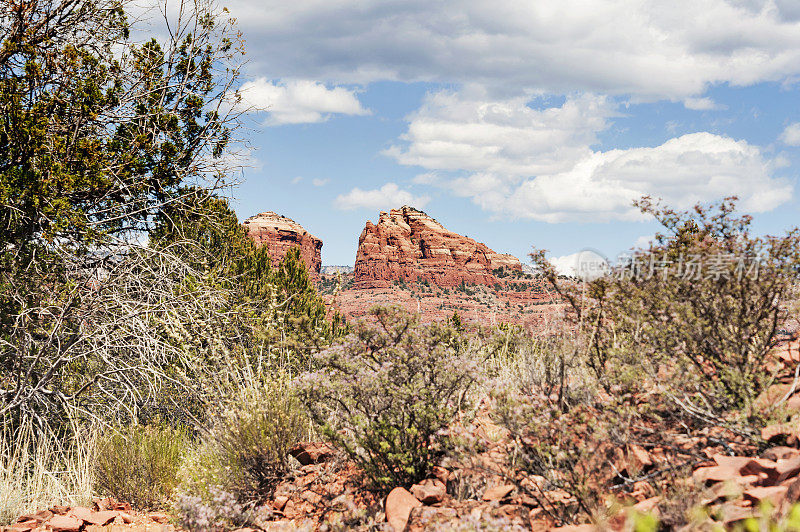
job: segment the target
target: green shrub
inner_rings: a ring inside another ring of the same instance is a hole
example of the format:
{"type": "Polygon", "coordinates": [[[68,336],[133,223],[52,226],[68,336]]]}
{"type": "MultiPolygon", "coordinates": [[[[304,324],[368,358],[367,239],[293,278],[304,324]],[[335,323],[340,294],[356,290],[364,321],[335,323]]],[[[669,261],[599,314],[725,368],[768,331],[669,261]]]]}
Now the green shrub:
{"type": "Polygon", "coordinates": [[[262,502],[272,495],[274,489],[290,468],[289,449],[308,435],[309,424],[301,406],[294,397],[285,379],[276,379],[263,385],[251,384],[241,389],[224,403],[213,419],[199,446],[187,460],[182,475],[182,491],[191,496],[198,496],[208,503],[213,498],[212,491],[219,490],[233,494],[240,503],[262,502]]]}
{"type": "Polygon", "coordinates": [[[395,307],[385,308],[375,307],[369,313],[375,323],[365,321],[356,325],[354,332],[342,342],[318,354],[313,361],[319,370],[301,378],[301,392],[314,420],[321,424],[325,435],[359,464],[373,484],[380,488],[411,484],[426,477],[439,457],[450,449],[451,440],[446,431],[458,411],[466,406],[465,394],[476,379],[477,366],[465,353],[467,344],[452,326],[437,324],[421,325],[416,317],[395,307]]]}
{"type": "Polygon", "coordinates": [[[577,330],[586,341],[589,361],[601,384],[610,392],[620,388],[635,389],[644,383],[643,375],[654,377],[662,369],[660,380],[668,383],[668,394],[694,415],[709,418],[731,408],[742,408],[746,411],[771,378],[764,359],[777,342],[779,328],[786,317],[784,303],[794,290],[800,258],[800,232],[795,229],[781,237],[756,237],[750,234],[751,217],[734,215],[735,198],[727,198],[713,210],[699,205],[690,212],[678,212],[655,204],[647,197],[636,204],[663,225],[666,233],[656,235],[654,242],[608,275],[587,283],[561,282],[553,269],[543,262],[541,253],[533,253],[551,283],[572,308],[577,330]]]}
{"type": "Polygon", "coordinates": [[[96,480],[98,489],[102,492],[141,508],[154,508],[167,506],[172,499],[177,482],[177,474],[186,451],[191,445],[191,439],[186,431],[154,424],[146,426],[135,425],[101,438],[98,447],[96,470],[96,480]]]}

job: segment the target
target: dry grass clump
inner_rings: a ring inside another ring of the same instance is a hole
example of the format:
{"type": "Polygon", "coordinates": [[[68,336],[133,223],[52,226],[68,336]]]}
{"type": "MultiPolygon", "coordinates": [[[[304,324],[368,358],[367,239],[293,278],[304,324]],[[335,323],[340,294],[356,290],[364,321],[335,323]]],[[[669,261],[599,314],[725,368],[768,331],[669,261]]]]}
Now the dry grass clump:
{"type": "Polygon", "coordinates": [[[185,454],[191,445],[191,437],[185,429],[168,427],[157,424],[144,426],[132,425],[100,438],[96,463],[97,487],[103,494],[112,496],[119,500],[128,502],[139,508],[165,508],[171,503],[177,482],[177,474],[185,454]]]}
{"type": "Polygon", "coordinates": [[[0,524],[10,523],[20,515],[55,505],[72,505],[85,504],[91,501],[94,483],[95,435],[82,430],[76,431],[72,437],[65,438],[27,423],[12,433],[5,433],[0,440],[0,524]]]}
{"type": "Polygon", "coordinates": [[[252,381],[233,391],[230,396],[221,400],[220,408],[212,415],[208,427],[201,432],[200,442],[187,458],[182,470],[180,489],[185,495],[199,497],[205,502],[211,502],[219,492],[232,494],[239,504],[257,504],[268,499],[279,482],[291,468],[289,449],[309,436],[309,423],[303,408],[295,397],[288,376],[275,375],[261,382],[252,381]]]}

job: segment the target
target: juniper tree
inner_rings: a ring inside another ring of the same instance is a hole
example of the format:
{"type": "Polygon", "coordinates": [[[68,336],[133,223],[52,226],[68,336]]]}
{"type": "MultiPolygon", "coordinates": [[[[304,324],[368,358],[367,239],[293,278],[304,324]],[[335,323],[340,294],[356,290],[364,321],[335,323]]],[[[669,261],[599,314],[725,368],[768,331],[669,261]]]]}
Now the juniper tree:
{"type": "Polygon", "coordinates": [[[127,395],[129,409],[156,387],[154,376],[175,380],[176,374],[159,373],[167,358],[182,355],[181,346],[152,331],[184,322],[209,325],[224,295],[221,290],[200,292],[184,280],[201,276],[189,260],[168,251],[143,246],[158,217],[170,207],[193,200],[200,190],[208,196],[227,182],[232,138],[238,122],[234,85],[237,75],[236,58],[242,51],[230,21],[207,0],[183,1],[176,14],[164,15],[169,24],[166,38],[135,41],[125,4],[119,0],[34,0],[26,2],[4,2],[0,8],[0,414],[39,415],[54,405],[65,405],[93,393],[113,402],[127,395]],[[135,384],[133,373],[146,379],[135,384]]]}

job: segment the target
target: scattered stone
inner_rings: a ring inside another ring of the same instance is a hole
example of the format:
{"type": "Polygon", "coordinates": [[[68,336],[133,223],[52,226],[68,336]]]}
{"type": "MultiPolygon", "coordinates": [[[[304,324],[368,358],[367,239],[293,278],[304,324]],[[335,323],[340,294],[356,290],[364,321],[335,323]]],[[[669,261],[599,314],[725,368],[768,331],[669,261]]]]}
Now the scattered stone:
{"type": "Polygon", "coordinates": [[[695,482],[699,484],[706,484],[712,482],[720,482],[731,481],[741,476],[738,470],[729,467],[717,466],[711,466],[709,467],[703,467],[699,468],[693,472],[692,477],[695,482]]]}
{"type": "Polygon", "coordinates": [[[794,503],[800,501],[800,478],[796,478],[784,484],[788,488],[786,496],[786,500],[790,503],[794,503]]]}
{"type": "Polygon", "coordinates": [[[734,482],[720,482],[713,485],[708,491],[708,496],[701,500],[701,504],[706,506],[721,500],[726,501],[730,499],[741,497],[744,487],[734,482]]]}
{"type": "Polygon", "coordinates": [[[16,523],[4,529],[10,532],[30,532],[36,528],[41,524],[35,520],[23,520],[16,523]]]}
{"type": "Polygon", "coordinates": [[[729,527],[730,527],[736,523],[752,517],[759,517],[759,514],[754,509],[732,504],[725,504],[719,509],[722,517],[722,522],[729,527]]]}
{"type": "Polygon", "coordinates": [[[654,465],[653,459],[648,451],[637,445],[633,444],[628,446],[628,459],[631,464],[636,470],[641,472],[646,470],[654,465]]]}
{"type": "Polygon", "coordinates": [[[273,502],[272,505],[275,509],[281,511],[286,505],[289,499],[289,497],[285,496],[277,496],[273,502]]]}
{"type": "Polygon", "coordinates": [[[396,487],[388,495],[386,499],[385,506],[386,521],[396,532],[400,532],[404,530],[409,519],[410,514],[413,509],[423,504],[417,499],[407,490],[401,487],[396,487]]]}
{"type": "MultiPolygon", "coordinates": [[[[427,506],[420,506],[412,509],[409,516],[408,522],[405,528],[405,532],[421,532],[435,528],[441,529],[448,524],[455,525],[454,521],[457,522],[459,518],[457,511],[453,508],[439,508],[427,506]]],[[[447,528],[456,528],[454,525],[447,528]]]]}
{"type": "Polygon", "coordinates": [[[26,514],[19,517],[17,521],[19,523],[29,521],[44,522],[50,518],[55,514],[49,510],[43,510],[30,514],[26,514]]]}
{"type": "Polygon", "coordinates": [[[104,498],[94,498],[94,506],[97,511],[107,511],[111,510],[127,512],[131,512],[132,510],[131,505],[126,502],[120,502],[111,497],[104,498]]]}
{"type": "Polygon", "coordinates": [[[763,501],[768,501],[774,506],[778,505],[785,499],[788,492],[788,486],[763,486],[761,487],[754,487],[745,491],[743,495],[746,500],[749,500],[755,504],[759,504],[763,501]]]}
{"type": "Polygon", "coordinates": [[[797,457],[800,457],[800,451],[794,448],[783,446],[775,446],[763,452],[761,456],[763,458],[775,461],[797,457]]]}
{"type": "Polygon", "coordinates": [[[636,503],[633,507],[635,510],[643,513],[656,512],[658,511],[658,505],[661,501],[661,496],[655,496],[636,503]]]}
{"type": "Polygon", "coordinates": [[[300,443],[291,448],[288,452],[304,466],[312,464],[316,464],[328,460],[334,456],[335,451],[332,447],[325,443],[319,442],[310,442],[306,443],[300,443]]]}
{"type": "Polygon", "coordinates": [[[104,526],[112,522],[119,514],[119,512],[112,510],[102,511],[94,512],[88,519],[84,519],[86,522],[100,526],[104,526]]]}
{"type": "Polygon", "coordinates": [[[439,503],[444,499],[446,492],[446,487],[439,479],[426,479],[412,486],[410,490],[413,495],[421,502],[428,505],[439,503]]]}
{"type": "Polygon", "coordinates": [[[779,443],[784,442],[788,445],[794,445],[797,441],[798,427],[794,424],[782,423],[767,426],[761,429],[761,437],[766,441],[772,443],[779,443]]]}
{"type": "Polygon", "coordinates": [[[498,501],[503,499],[507,496],[513,491],[516,486],[509,484],[507,485],[503,485],[491,487],[486,490],[483,495],[482,499],[486,501],[498,501]]]}
{"type": "Polygon", "coordinates": [[[75,507],[69,512],[69,516],[74,517],[83,521],[90,522],[91,517],[94,512],[90,509],[85,507],[75,507]]]}
{"type": "Polygon", "coordinates": [[[781,459],[776,462],[776,468],[779,475],[777,481],[781,482],[787,479],[797,476],[800,471],[800,456],[797,456],[785,459],[781,459]]]}
{"type": "Polygon", "coordinates": [[[770,478],[778,478],[777,465],[774,461],[761,458],[757,458],[736,456],[728,456],[719,454],[715,454],[712,458],[721,467],[725,467],[733,469],[742,475],[757,475],[764,473],[770,478]]]}
{"type": "Polygon", "coordinates": [[[307,489],[302,492],[300,496],[304,500],[314,505],[318,505],[322,499],[322,496],[318,493],[312,490],[307,489]]]}
{"type": "Polygon", "coordinates": [[[149,514],[149,518],[156,522],[163,524],[167,524],[170,520],[170,516],[167,514],[159,512],[154,512],[149,514]]]}
{"type": "Polygon", "coordinates": [[[442,467],[438,466],[434,466],[432,469],[432,475],[440,481],[445,484],[450,480],[451,474],[448,470],[442,467]]]}
{"type": "Polygon", "coordinates": [[[47,526],[55,532],[79,532],[83,525],[83,521],[79,519],[60,515],[56,515],[47,522],[47,526]]]}

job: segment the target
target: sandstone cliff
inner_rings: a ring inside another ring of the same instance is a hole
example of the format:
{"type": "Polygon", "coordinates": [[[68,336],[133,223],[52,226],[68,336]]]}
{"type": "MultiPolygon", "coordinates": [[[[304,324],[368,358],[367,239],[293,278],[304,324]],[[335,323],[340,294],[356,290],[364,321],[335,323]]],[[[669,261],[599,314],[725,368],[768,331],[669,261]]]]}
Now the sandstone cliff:
{"type": "Polygon", "coordinates": [[[360,237],[355,266],[355,288],[378,288],[391,286],[393,281],[422,282],[427,281],[441,287],[457,286],[462,283],[492,285],[498,281],[493,271],[500,268],[522,272],[521,262],[511,255],[496,253],[483,244],[461,235],[449,231],[427,214],[408,206],[381,213],[377,224],[368,221],[360,237]]]}
{"type": "Polygon", "coordinates": [[[268,246],[269,252],[273,265],[277,265],[290,249],[296,246],[300,248],[302,257],[312,276],[318,277],[321,266],[321,255],[322,241],[309,233],[300,225],[290,218],[268,211],[248,218],[243,223],[248,232],[248,236],[253,239],[256,244],[268,246]]]}

